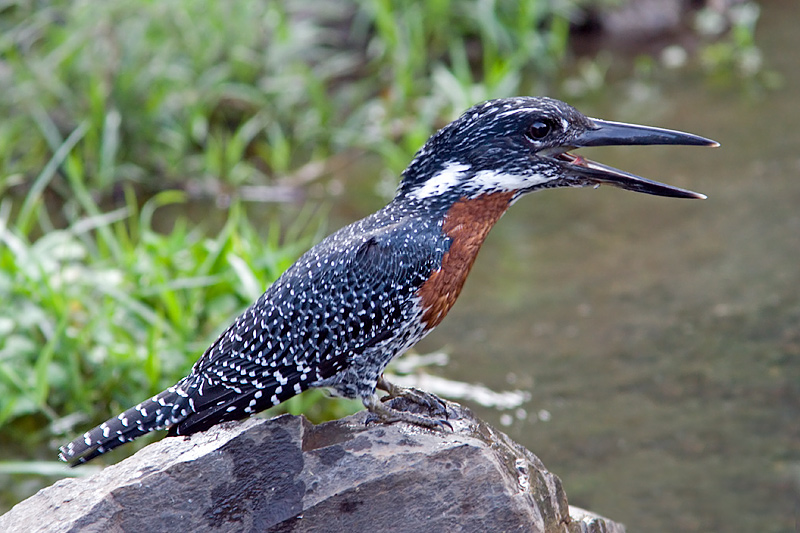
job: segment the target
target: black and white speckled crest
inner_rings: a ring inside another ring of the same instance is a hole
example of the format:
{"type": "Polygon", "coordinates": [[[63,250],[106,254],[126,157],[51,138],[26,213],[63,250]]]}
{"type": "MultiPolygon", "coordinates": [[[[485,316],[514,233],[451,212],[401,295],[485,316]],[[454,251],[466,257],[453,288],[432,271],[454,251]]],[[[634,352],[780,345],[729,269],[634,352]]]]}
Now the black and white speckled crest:
{"type": "Polygon", "coordinates": [[[537,152],[552,147],[573,147],[573,140],[585,131],[593,128],[592,122],[572,106],[560,101],[544,97],[518,97],[488,101],[474,106],[430,138],[417,154],[404,173],[399,189],[400,194],[413,194],[424,189],[430,191],[417,196],[428,196],[440,202],[442,196],[462,195],[466,192],[475,195],[491,191],[492,177],[507,175],[521,178],[513,181],[511,187],[527,192],[546,185],[547,181],[559,177],[560,165],[536,157],[537,152]],[[458,179],[449,181],[447,187],[433,187],[430,182],[454,166],[459,173],[458,179]],[[533,124],[542,122],[551,126],[552,130],[543,141],[532,138],[529,133],[533,124]],[[524,178],[529,179],[529,191],[524,186],[524,178]],[[484,179],[474,179],[481,174],[484,179]]]}

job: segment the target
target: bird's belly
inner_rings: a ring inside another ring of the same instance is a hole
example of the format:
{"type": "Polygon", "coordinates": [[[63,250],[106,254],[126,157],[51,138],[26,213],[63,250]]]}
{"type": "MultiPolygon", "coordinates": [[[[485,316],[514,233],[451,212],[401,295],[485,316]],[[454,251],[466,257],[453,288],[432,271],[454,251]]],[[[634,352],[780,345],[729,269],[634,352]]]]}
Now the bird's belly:
{"type": "Polygon", "coordinates": [[[391,360],[401,355],[418,342],[431,331],[422,320],[423,307],[416,301],[412,306],[410,314],[394,331],[393,335],[382,342],[368,348],[355,357],[351,358],[348,366],[340,372],[328,378],[309,384],[314,387],[328,387],[335,395],[347,398],[366,398],[374,394],[377,380],[391,360]]]}

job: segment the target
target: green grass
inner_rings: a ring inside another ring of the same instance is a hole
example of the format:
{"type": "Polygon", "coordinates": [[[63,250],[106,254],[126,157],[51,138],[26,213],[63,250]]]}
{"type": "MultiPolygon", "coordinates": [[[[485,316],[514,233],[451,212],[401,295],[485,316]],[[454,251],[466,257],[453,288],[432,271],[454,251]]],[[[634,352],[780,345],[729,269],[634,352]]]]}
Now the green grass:
{"type": "MultiPolygon", "coordinates": [[[[33,241],[8,221],[12,211],[9,200],[0,204],[0,296],[4,303],[0,312],[0,426],[26,415],[43,415],[52,423],[62,413],[87,412],[124,407],[135,397],[147,397],[172,383],[218,334],[221,327],[253,300],[317,237],[317,232],[290,236],[283,242],[277,223],[266,236],[256,231],[237,203],[230,208],[224,228],[210,237],[200,229],[191,229],[186,217],[178,217],[168,234],[153,230],[152,220],[159,207],[184,201],[183,192],[167,191],[157,194],[139,208],[131,191],[122,207],[103,213],[81,185],[78,158],[70,158],[65,166],[79,204],[68,208],[80,212],[64,229],[52,229],[33,241]]],[[[23,220],[25,206],[35,202],[28,197],[15,221],[23,220]]],[[[38,218],[45,218],[47,210],[33,208],[38,218]]]]}
{"type": "Polygon", "coordinates": [[[0,190],[29,179],[69,132],[81,126],[87,129],[75,149],[82,162],[88,187],[104,191],[123,180],[158,189],[187,180],[220,180],[233,185],[277,181],[305,163],[356,147],[389,156],[394,172],[438,124],[477,100],[519,92],[522,72],[545,79],[565,53],[571,1],[554,13],[547,2],[437,0],[430,2],[372,0],[331,2],[242,0],[234,3],[190,0],[53,2],[9,4],[0,14],[0,51],[6,75],[0,75],[0,113],[6,118],[0,129],[0,158],[5,170],[0,179],[0,190]],[[395,145],[400,155],[388,155],[395,145]]]}

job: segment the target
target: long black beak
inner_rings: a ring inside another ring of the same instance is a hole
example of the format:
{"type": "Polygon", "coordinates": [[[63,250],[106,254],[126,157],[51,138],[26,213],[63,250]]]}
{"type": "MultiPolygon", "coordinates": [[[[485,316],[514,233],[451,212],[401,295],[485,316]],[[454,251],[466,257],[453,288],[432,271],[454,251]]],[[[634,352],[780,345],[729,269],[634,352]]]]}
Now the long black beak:
{"type": "MultiPolygon", "coordinates": [[[[666,129],[594,119],[590,119],[594,127],[586,131],[573,140],[572,145],[577,148],[582,147],[621,145],[667,145],[720,146],[715,141],[692,134],[666,129]]],[[[656,195],[680,198],[690,198],[705,199],[706,195],[643,178],[587,159],[564,152],[556,157],[567,163],[570,171],[577,178],[589,184],[607,184],[628,190],[656,195]]]]}

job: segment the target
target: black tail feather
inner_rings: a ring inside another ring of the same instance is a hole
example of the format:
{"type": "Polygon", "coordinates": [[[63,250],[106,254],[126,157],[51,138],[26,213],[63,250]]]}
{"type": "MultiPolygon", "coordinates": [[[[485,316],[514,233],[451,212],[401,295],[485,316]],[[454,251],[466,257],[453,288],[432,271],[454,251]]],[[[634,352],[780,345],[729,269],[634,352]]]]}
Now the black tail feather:
{"type": "Polygon", "coordinates": [[[148,433],[171,426],[185,418],[189,412],[190,400],[179,384],[168,389],[94,428],[68,444],[60,448],[59,459],[75,466],[82,464],[108,451],[148,433]]]}
{"type": "Polygon", "coordinates": [[[192,374],[174,386],[94,428],[60,449],[59,459],[76,467],[106,452],[155,430],[168,428],[170,436],[187,435],[202,431],[224,421],[240,420],[280,403],[308,388],[308,382],[302,379],[297,371],[284,371],[283,385],[275,380],[260,381],[257,385],[239,383],[233,379],[216,381],[208,379],[201,374],[192,374]]]}

